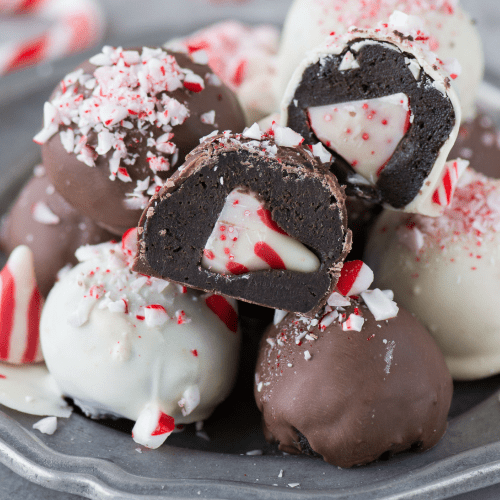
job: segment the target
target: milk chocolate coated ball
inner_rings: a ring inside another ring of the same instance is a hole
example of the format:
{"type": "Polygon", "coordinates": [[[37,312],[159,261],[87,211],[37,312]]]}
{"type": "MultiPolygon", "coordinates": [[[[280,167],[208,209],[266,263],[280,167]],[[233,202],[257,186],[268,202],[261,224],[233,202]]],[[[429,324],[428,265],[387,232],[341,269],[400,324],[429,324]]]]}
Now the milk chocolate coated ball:
{"type": "Polygon", "coordinates": [[[270,327],[263,337],[256,372],[255,398],[262,415],[267,440],[279,442],[280,449],[289,453],[319,454],[328,462],[341,467],[370,463],[380,457],[410,449],[425,450],[435,445],[446,431],[446,420],[452,394],[452,381],[439,349],[422,325],[407,311],[400,309],[396,317],[385,321],[376,321],[366,306],[360,304],[355,307],[350,305],[344,312],[334,311],[328,313],[337,317],[330,323],[332,316],[327,315],[311,320],[289,314],[279,323],[270,327]],[[360,316],[365,319],[359,328],[360,316]]]}
{"type": "Polygon", "coordinates": [[[91,58],[63,79],[44,108],[44,127],[34,140],[42,145],[42,154],[48,174],[57,190],[77,209],[117,235],[136,225],[149,198],[182,163],[186,154],[198,144],[200,138],[218,129],[240,131],[245,127],[243,113],[234,94],[215,77],[208,66],[192,59],[189,55],[168,53],[161,49],[124,50],[105,46],[102,52],[91,58]]]}

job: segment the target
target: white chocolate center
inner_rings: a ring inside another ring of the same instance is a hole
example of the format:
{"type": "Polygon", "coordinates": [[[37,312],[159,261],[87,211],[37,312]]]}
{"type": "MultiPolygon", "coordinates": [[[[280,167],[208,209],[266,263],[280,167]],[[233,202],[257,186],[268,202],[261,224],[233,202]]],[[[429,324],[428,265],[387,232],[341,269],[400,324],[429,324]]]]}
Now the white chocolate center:
{"type": "Polygon", "coordinates": [[[271,213],[263,207],[262,202],[257,199],[257,194],[244,192],[240,189],[235,189],[229,195],[205,247],[201,266],[213,272],[224,274],[243,274],[254,271],[273,269],[284,269],[306,273],[316,271],[320,265],[319,259],[301,243],[286,234],[272,219],[271,213]]]}
{"type": "Polygon", "coordinates": [[[377,182],[378,177],[393,154],[397,146],[408,130],[412,119],[408,96],[402,92],[392,95],[374,99],[361,100],[308,108],[308,113],[310,125],[316,136],[324,145],[341,155],[353,168],[357,172],[373,184],[377,182]]]}

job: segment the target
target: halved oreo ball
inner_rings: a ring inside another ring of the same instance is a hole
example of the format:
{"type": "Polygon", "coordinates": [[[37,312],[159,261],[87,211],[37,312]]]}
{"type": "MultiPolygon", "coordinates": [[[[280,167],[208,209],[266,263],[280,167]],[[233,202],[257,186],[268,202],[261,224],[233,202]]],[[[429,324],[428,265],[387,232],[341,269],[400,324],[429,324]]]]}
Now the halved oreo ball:
{"type": "Polygon", "coordinates": [[[434,192],[444,182],[447,156],[456,139],[460,122],[460,107],[457,96],[450,85],[450,78],[440,69],[441,61],[411,36],[387,29],[368,30],[364,31],[354,29],[344,36],[330,37],[324,45],[311,52],[296,70],[287,88],[282,104],[282,123],[301,134],[310,145],[320,141],[336,157],[331,167],[341,183],[347,184],[346,192],[384,203],[394,208],[434,216],[442,210],[442,204],[433,199],[434,192]]]}
{"type": "Polygon", "coordinates": [[[336,284],[343,261],[351,246],[351,235],[347,227],[344,192],[334,176],[309,148],[301,146],[302,137],[288,129],[276,128],[274,138],[261,132],[256,125],[241,134],[225,133],[208,139],[188,155],[186,162],[168,182],[166,187],[152,198],[139,223],[140,251],[134,266],[137,271],[203,290],[215,292],[265,306],[311,315],[322,306],[336,284]]]}

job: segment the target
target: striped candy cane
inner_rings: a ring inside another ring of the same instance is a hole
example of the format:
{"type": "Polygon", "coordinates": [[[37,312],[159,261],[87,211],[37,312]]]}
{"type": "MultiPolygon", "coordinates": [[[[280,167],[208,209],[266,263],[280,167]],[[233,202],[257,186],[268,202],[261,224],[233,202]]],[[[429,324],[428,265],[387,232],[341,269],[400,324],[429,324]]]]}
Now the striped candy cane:
{"type": "Polygon", "coordinates": [[[32,250],[23,245],[15,248],[0,274],[0,360],[15,364],[23,364],[43,361],[39,340],[39,327],[42,299],[36,283],[32,250]]]}
{"type": "Polygon", "coordinates": [[[440,183],[434,192],[431,200],[436,204],[445,207],[450,205],[458,180],[469,164],[469,162],[461,159],[448,161],[445,165],[440,183]]]}
{"type": "Polygon", "coordinates": [[[100,40],[104,31],[104,18],[102,10],[94,0],[0,0],[0,14],[36,16],[51,23],[50,27],[40,35],[29,37],[17,43],[9,42],[0,45],[0,75],[6,74],[45,61],[53,60],[86,49],[100,40]]]}

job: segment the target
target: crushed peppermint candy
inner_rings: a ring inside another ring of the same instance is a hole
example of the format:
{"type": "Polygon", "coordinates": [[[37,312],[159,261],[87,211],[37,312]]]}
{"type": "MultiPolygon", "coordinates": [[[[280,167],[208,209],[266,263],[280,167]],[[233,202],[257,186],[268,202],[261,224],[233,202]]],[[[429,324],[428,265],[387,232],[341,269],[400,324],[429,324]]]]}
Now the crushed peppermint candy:
{"type": "MultiPolygon", "coordinates": [[[[127,169],[137,161],[137,133],[129,136],[128,130],[139,131],[139,142],[142,136],[148,148],[147,162],[152,175],[139,181],[134,193],[129,193],[127,208],[143,209],[146,196],[164,183],[156,173],[169,171],[178,161],[178,147],[171,140],[175,134],[175,127],[184,123],[190,115],[190,109],[184,104],[168,94],[182,88],[195,93],[201,92],[205,87],[204,79],[189,69],[180,67],[175,57],[163,49],[143,47],[140,51],[104,46],[101,53],[90,58],[89,62],[96,67],[91,75],[80,68],[67,75],[61,82],[55,97],[44,105],[44,127],[34,138],[35,143],[44,144],[58,132],[64,149],[69,153],[74,153],[79,161],[90,167],[94,167],[99,156],[108,156],[110,180],[118,179],[123,182],[134,182],[127,169]]],[[[201,122],[213,125],[216,113],[212,110],[201,115],[201,122]]]]}
{"type": "Polygon", "coordinates": [[[83,289],[82,298],[68,318],[71,325],[77,327],[84,325],[89,320],[92,310],[96,307],[100,309],[107,309],[113,313],[127,315],[134,323],[138,321],[143,322],[149,328],[157,328],[170,321],[176,324],[185,324],[192,321],[183,310],[172,310],[175,294],[184,294],[182,289],[174,293],[162,294],[170,285],[168,281],[139,274],[131,270],[133,259],[137,250],[135,243],[137,236],[137,229],[133,228],[125,233],[123,241],[119,243],[105,243],[98,245],[80,247],[75,254],[80,262],[96,262],[95,267],[91,267],[86,273],[80,275],[78,283],[83,289]]]}
{"type": "Polygon", "coordinates": [[[52,211],[43,201],[38,201],[33,204],[31,208],[32,218],[37,222],[47,225],[58,225],[60,222],[60,218],[55,214],[52,211]]]}
{"type": "Polygon", "coordinates": [[[450,205],[445,207],[443,213],[438,217],[428,217],[414,214],[410,216],[402,216],[396,228],[396,233],[399,243],[415,253],[417,257],[421,255],[429,248],[440,248],[444,253],[450,244],[473,245],[474,251],[470,255],[475,259],[483,255],[481,250],[485,242],[494,240],[500,228],[500,181],[489,178],[471,169],[466,169],[458,182],[455,192],[450,205]]]}
{"type": "MultiPolygon", "coordinates": [[[[275,323],[271,334],[265,338],[265,353],[268,372],[270,376],[281,377],[286,369],[293,369],[297,362],[297,352],[307,361],[314,363],[314,352],[311,348],[326,335],[337,334],[331,329],[328,333],[327,328],[334,325],[341,330],[348,333],[347,340],[351,336],[363,332],[369,314],[372,314],[376,322],[385,321],[396,316],[398,311],[397,305],[393,301],[394,295],[392,291],[375,289],[362,292],[361,296],[352,297],[347,304],[351,308],[348,312],[344,306],[332,305],[326,305],[314,318],[310,318],[290,313],[275,323]]],[[[256,373],[255,382],[257,393],[262,393],[272,383],[256,373]]],[[[387,356],[392,355],[393,345],[387,346],[386,366],[390,366],[387,356]]],[[[348,299],[335,292],[337,296],[344,300],[348,299]]],[[[366,339],[370,340],[376,335],[373,334],[366,339]]],[[[388,341],[380,339],[386,345],[388,341]]],[[[377,328],[382,326],[376,323],[377,328]]],[[[315,349],[321,349],[320,345],[315,349]]]]}

